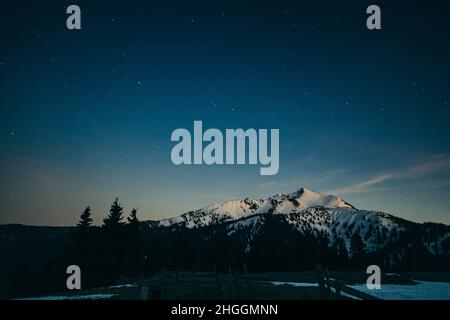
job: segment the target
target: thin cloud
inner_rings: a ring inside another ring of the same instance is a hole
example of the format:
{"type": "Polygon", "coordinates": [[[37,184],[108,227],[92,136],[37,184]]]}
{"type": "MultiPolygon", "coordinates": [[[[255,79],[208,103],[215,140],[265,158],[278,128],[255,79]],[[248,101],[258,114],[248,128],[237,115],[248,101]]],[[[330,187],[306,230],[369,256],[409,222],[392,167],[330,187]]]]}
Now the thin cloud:
{"type": "Polygon", "coordinates": [[[390,174],[384,174],[368,180],[349,186],[330,191],[328,193],[339,195],[344,194],[356,193],[365,192],[369,191],[372,186],[385,182],[392,179],[394,177],[390,174]]]}
{"type": "Polygon", "coordinates": [[[438,158],[425,163],[407,168],[398,172],[396,178],[405,179],[413,178],[425,175],[434,173],[445,169],[450,167],[450,157],[446,157],[442,158],[438,158]]]}
{"type": "Polygon", "coordinates": [[[437,158],[418,165],[416,165],[379,175],[368,180],[345,187],[330,191],[328,192],[330,193],[338,195],[356,193],[361,193],[375,190],[371,187],[393,180],[406,180],[421,177],[441,171],[450,167],[450,156],[437,158]]]}

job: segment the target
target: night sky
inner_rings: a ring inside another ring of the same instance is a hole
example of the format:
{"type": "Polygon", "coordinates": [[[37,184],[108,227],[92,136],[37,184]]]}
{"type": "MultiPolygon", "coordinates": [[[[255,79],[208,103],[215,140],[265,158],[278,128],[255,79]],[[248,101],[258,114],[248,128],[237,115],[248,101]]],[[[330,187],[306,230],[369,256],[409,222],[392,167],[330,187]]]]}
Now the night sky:
{"type": "Polygon", "coordinates": [[[449,11],[443,1],[206,1],[15,1],[1,6],[0,97],[0,223],[18,223],[42,225],[74,225],[85,206],[91,205],[98,224],[117,195],[127,211],[138,206],[141,219],[157,219],[172,216],[210,204],[236,198],[264,198],[279,192],[292,192],[302,187],[338,195],[359,208],[379,210],[412,220],[450,223],[450,72],[449,11]],[[280,172],[274,176],[260,176],[258,166],[175,166],[170,159],[172,130],[179,128],[193,129],[193,120],[202,120],[204,128],[280,128],[280,172]],[[382,30],[370,31],[366,28],[366,6],[376,3],[382,9],[382,30]],[[82,14],[82,30],[72,32],[66,28],[66,7],[71,4],[80,5],[82,14]]]}

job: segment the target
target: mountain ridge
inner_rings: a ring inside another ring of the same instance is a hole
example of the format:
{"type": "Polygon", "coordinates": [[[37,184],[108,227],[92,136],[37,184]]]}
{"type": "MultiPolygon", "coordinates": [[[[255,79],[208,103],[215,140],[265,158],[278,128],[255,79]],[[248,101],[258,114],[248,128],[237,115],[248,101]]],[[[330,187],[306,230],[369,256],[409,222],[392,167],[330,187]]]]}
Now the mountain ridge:
{"type": "Polygon", "coordinates": [[[217,204],[212,204],[196,210],[187,212],[176,217],[157,220],[160,226],[169,226],[173,224],[184,223],[189,228],[205,226],[213,223],[221,223],[227,221],[239,219],[243,217],[255,214],[273,213],[274,214],[284,214],[301,211],[313,207],[336,208],[356,208],[342,199],[332,195],[328,195],[310,190],[303,187],[292,193],[278,193],[265,199],[253,199],[249,198],[241,199],[233,199],[217,204]]]}
{"type": "MultiPolygon", "coordinates": [[[[284,232],[291,232],[303,237],[310,237],[326,241],[329,247],[341,245],[350,256],[354,255],[352,245],[356,236],[360,238],[366,255],[386,251],[390,252],[384,258],[386,264],[395,265],[412,245],[423,247],[429,254],[436,255],[441,254],[450,255],[450,226],[433,223],[423,224],[410,221],[385,212],[371,210],[359,209],[342,199],[332,195],[316,192],[306,188],[301,188],[291,193],[279,193],[265,199],[234,199],[218,204],[213,204],[194,211],[190,211],[176,217],[148,222],[150,228],[185,229],[197,229],[212,228],[216,230],[224,230],[227,237],[237,235],[246,253],[250,253],[258,238],[262,236],[266,227],[271,224],[283,224],[287,226],[284,232]],[[398,248],[398,252],[391,248],[398,248]]],[[[213,238],[206,236],[209,241],[213,238]]]]}
{"type": "MultiPolygon", "coordinates": [[[[323,263],[333,268],[341,269],[361,267],[366,263],[377,264],[388,270],[439,270],[450,267],[450,225],[435,223],[416,223],[387,213],[357,208],[337,197],[302,188],[292,193],[279,193],[265,199],[236,199],[190,211],[173,218],[141,222],[141,236],[154,267],[190,268],[194,264],[205,270],[215,265],[223,271],[232,263],[239,265],[247,264],[252,271],[292,270],[314,268],[316,263],[323,263]]],[[[77,227],[39,227],[9,224],[0,226],[0,258],[8,262],[0,265],[0,271],[11,272],[31,261],[43,263],[53,257],[63,255],[66,243],[77,227]]],[[[93,231],[99,231],[102,227],[94,226],[93,231]]]]}

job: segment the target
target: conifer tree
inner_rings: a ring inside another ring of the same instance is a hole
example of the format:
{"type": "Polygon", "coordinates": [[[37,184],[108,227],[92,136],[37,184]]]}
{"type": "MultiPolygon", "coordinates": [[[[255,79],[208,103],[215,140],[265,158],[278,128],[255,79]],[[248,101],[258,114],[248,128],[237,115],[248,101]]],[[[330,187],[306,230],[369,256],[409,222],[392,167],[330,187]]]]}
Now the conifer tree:
{"type": "Polygon", "coordinates": [[[346,270],[349,266],[349,260],[348,251],[346,245],[342,237],[336,237],[333,244],[332,248],[332,254],[333,260],[330,262],[332,262],[332,266],[341,270],[346,270]]]}
{"type": "Polygon", "coordinates": [[[111,206],[109,215],[103,220],[104,224],[103,226],[106,228],[118,228],[123,225],[124,225],[123,216],[123,208],[119,203],[117,197],[111,206]]]}
{"type": "Polygon", "coordinates": [[[84,251],[87,251],[91,241],[92,241],[93,231],[92,221],[91,214],[91,210],[89,206],[84,209],[84,210],[80,217],[80,221],[78,223],[75,231],[72,236],[71,243],[71,253],[75,254],[80,256],[88,254],[84,251]]]}
{"type": "Polygon", "coordinates": [[[351,259],[352,265],[355,269],[359,269],[363,267],[366,262],[366,257],[365,246],[358,232],[355,232],[351,239],[351,259]]]}
{"type": "Polygon", "coordinates": [[[88,276],[93,274],[94,257],[93,253],[95,250],[97,228],[92,225],[92,214],[89,206],[85,208],[75,229],[71,236],[66,248],[66,253],[67,265],[73,264],[77,265],[86,272],[86,276],[83,277],[83,287],[88,287],[92,285],[92,279],[88,276]]]}
{"type": "Polygon", "coordinates": [[[89,206],[85,208],[85,209],[80,217],[80,220],[77,224],[78,229],[81,230],[85,230],[89,229],[92,225],[91,210],[89,206]]]}
{"type": "Polygon", "coordinates": [[[141,224],[137,216],[137,209],[132,209],[130,215],[127,219],[128,222],[127,227],[127,235],[125,240],[127,244],[127,254],[128,258],[126,270],[129,275],[136,275],[142,271],[143,267],[144,248],[143,243],[141,239],[141,230],[140,226],[141,224]]]}
{"type": "Polygon", "coordinates": [[[140,221],[139,220],[137,216],[137,209],[133,208],[131,212],[129,217],[127,219],[130,225],[135,226],[139,226],[140,221]]]}
{"type": "Polygon", "coordinates": [[[100,276],[104,284],[113,284],[119,277],[125,273],[126,266],[128,262],[126,257],[127,249],[127,232],[123,214],[123,208],[119,203],[118,197],[112,204],[108,216],[103,221],[98,246],[98,269],[102,271],[100,276]]]}

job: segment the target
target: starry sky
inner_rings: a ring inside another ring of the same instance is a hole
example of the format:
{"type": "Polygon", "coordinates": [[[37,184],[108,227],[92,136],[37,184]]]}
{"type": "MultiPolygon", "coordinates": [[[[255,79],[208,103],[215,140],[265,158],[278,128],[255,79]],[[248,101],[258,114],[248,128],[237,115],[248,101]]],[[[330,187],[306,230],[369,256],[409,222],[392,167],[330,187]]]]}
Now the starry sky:
{"type": "Polygon", "coordinates": [[[41,225],[74,225],[85,206],[91,205],[96,223],[100,223],[116,195],[127,211],[138,206],[141,219],[157,219],[172,216],[210,204],[236,198],[264,198],[279,192],[292,192],[302,187],[338,195],[359,208],[384,211],[410,220],[450,223],[450,76],[449,11],[445,1],[376,1],[382,12],[382,30],[370,31],[366,28],[366,8],[374,1],[80,1],[19,1],[1,6],[0,93],[0,223],[19,223],[41,225]],[[170,159],[172,131],[178,128],[192,129],[194,120],[202,120],[204,128],[280,128],[280,172],[274,176],[260,176],[258,166],[175,166],[170,159]],[[66,28],[66,6],[77,3],[81,8],[82,30],[71,31],[66,28]]]}

